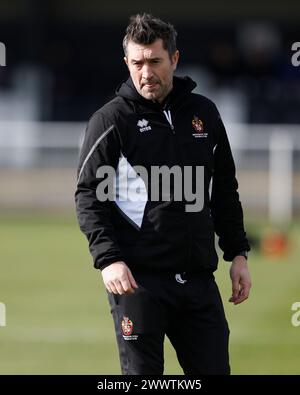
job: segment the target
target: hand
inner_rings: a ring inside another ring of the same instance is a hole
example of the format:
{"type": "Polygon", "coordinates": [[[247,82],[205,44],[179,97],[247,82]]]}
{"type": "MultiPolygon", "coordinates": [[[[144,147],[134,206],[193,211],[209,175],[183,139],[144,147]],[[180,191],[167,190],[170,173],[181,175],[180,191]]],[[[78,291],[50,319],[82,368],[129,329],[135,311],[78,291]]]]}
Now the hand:
{"type": "Polygon", "coordinates": [[[130,270],[126,264],[122,260],[117,262],[113,263],[108,266],[102,270],[102,276],[106,289],[111,293],[123,295],[121,294],[129,294],[134,293],[134,289],[139,287],[138,286],[130,270]]]}
{"type": "Polygon", "coordinates": [[[246,258],[242,256],[237,256],[233,259],[230,270],[230,275],[232,282],[232,295],[228,302],[234,303],[234,305],[241,303],[246,300],[249,296],[251,285],[251,280],[246,258]]]}

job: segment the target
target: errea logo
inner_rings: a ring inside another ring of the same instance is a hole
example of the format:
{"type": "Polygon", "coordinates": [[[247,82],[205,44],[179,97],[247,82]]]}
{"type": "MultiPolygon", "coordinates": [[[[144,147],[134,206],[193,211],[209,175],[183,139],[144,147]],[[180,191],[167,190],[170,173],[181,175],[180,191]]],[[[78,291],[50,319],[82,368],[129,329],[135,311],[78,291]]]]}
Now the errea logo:
{"type": "Polygon", "coordinates": [[[140,129],[139,128],[140,132],[143,132],[151,130],[151,126],[148,126],[148,121],[144,119],[137,121],[137,125],[140,129]]]}

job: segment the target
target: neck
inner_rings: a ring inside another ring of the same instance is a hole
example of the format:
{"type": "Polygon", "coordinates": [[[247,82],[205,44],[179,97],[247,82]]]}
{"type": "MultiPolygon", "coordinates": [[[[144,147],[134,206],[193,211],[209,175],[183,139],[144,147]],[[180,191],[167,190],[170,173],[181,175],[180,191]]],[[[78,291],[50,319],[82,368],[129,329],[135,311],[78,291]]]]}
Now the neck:
{"type": "Polygon", "coordinates": [[[154,100],[154,102],[156,102],[160,104],[161,104],[167,99],[171,92],[173,88],[173,84],[171,82],[171,84],[165,95],[157,100],[154,100]]]}

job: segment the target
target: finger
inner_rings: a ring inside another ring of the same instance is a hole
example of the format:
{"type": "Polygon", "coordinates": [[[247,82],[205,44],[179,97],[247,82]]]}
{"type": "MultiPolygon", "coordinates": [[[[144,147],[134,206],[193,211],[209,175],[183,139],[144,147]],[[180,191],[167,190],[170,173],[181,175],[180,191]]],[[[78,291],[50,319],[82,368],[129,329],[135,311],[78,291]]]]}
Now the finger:
{"type": "Polygon", "coordinates": [[[110,282],[108,283],[111,290],[114,294],[118,294],[118,292],[113,282],[110,282]]]}
{"type": "Polygon", "coordinates": [[[127,280],[126,278],[126,280],[121,281],[122,287],[124,289],[124,293],[129,294],[134,293],[134,289],[132,288],[130,283],[128,278],[127,280]]]}
{"type": "Polygon", "coordinates": [[[129,294],[134,293],[134,290],[130,281],[129,274],[129,270],[127,267],[126,270],[120,281],[123,289],[124,291],[124,293],[129,294]]]}
{"type": "Polygon", "coordinates": [[[252,284],[248,283],[244,285],[242,289],[242,294],[247,298],[248,298],[250,293],[251,285],[252,284]]]}
{"type": "Polygon", "coordinates": [[[123,284],[120,280],[116,279],[114,282],[115,287],[118,293],[119,294],[121,295],[125,293],[126,292],[123,286],[123,284]]]}
{"type": "Polygon", "coordinates": [[[138,288],[138,286],[129,268],[128,270],[128,276],[130,283],[133,288],[138,288]]]}
{"type": "Polygon", "coordinates": [[[239,295],[240,288],[239,287],[239,281],[236,279],[232,279],[232,295],[230,299],[232,300],[230,301],[233,301],[237,299],[239,295]]]}
{"type": "Polygon", "coordinates": [[[248,290],[244,288],[242,289],[241,289],[240,293],[237,299],[235,300],[234,304],[239,304],[243,302],[248,299],[249,295],[249,288],[248,290]]]}
{"type": "Polygon", "coordinates": [[[110,284],[105,284],[105,286],[108,292],[111,293],[112,293],[112,291],[109,285],[110,284]]]}
{"type": "Polygon", "coordinates": [[[234,305],[235,305],[239,304],[243,302],[247,299],[248,299],[248,297],[242,296],[241,296],[234,301],[234,305]]]}

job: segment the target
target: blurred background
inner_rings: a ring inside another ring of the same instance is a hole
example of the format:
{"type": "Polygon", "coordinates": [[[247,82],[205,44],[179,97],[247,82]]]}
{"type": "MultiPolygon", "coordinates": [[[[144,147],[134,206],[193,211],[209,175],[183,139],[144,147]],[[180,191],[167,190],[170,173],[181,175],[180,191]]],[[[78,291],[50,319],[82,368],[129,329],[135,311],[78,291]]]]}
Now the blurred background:
{"type": "MultiPolygon", "coordinates": [[[[252,297],[241,306],[232,306],[227,301],[232,293],[227,263],[223,262],[221,251],[217,277],[231,329],[231,365],[233,374],[300,374],[300,327],[297,320],[292,321],[292,305],[300,299],[300,221],[300,66],[293,65],[292,58],[300,59],[291,46],[300,40],[300,2],[254,1],[248,3],[209,1],[162,2],[90,0],[86,2],[74,1],[0,0],[0,40],[5,46],[5,64],[0,67],[0,301],[6,309],[5,319],[0,317],[0,374],[120,374],[113,325],[100,273],[93,269],[86,242],[77,225],[74,204],[78,151],[88,118],[107,101],[113,98],[116,86],[129,75],[123,61],[122,40],[130,15],[140,12],[149,12],[174,24],[178,32],[178,48],[181,54],[177,75],[190,75],[197,83],[196,92],[208,96],[218,106],[228,133],[236,163],[240,196],[244,209],[246,227],[252,248],[249,264],[253,279],[252,297]]],[[[182,373],[170,344],[166,338],[165,374],[182,373]]]]}

